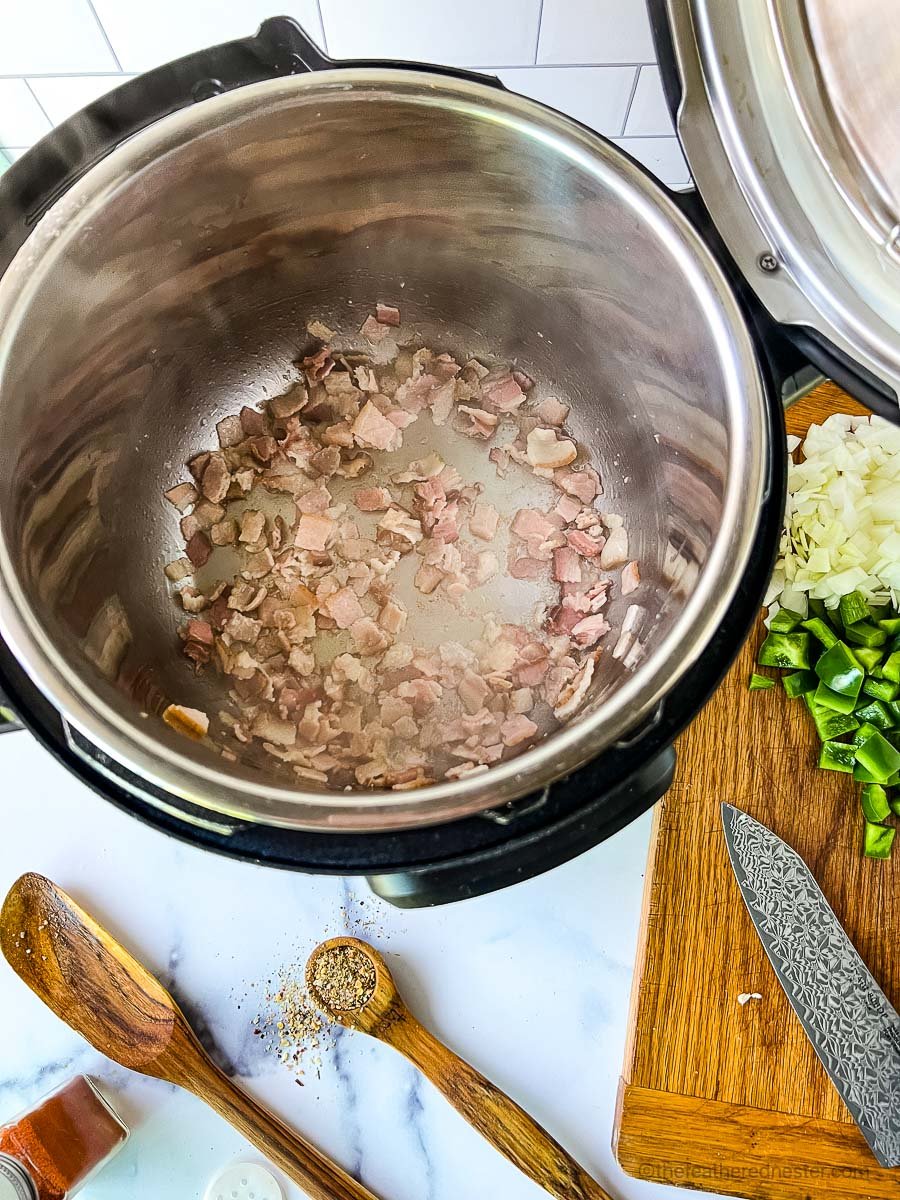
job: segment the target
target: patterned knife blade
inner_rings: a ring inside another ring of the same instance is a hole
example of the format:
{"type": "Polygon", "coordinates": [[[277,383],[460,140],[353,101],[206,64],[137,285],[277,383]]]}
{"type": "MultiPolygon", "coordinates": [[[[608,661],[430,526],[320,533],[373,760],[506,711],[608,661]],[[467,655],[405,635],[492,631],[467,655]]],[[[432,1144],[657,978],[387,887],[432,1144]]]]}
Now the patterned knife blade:
{"type": "Polygon", "coordinates": [[[728,803],[721,805],[726,844],[734,872],[759,938],[789,1000],[822,1063],[881,1166],[900,1167],[900,1016],[870,974],[809,870],[797,853],[765,826],[728,803]]]}

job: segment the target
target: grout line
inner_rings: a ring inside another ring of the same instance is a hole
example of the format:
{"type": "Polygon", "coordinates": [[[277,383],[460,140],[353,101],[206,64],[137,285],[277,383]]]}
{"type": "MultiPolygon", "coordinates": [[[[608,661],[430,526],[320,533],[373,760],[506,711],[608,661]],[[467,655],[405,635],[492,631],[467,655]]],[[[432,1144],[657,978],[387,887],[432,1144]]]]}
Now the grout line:
{"type": "Polygon", "coordinates": [[[539,48],[541,36],[544,0],[540,0],[538,15],[537,27],[534,56],[534,65],[538,65],[539,48]]]}
{"type": "Polygon", "coordinates": [[[47,112],[31,85],[28,79],[23,76],[23,81],[25,85],[38,107],[49,123],[51,129],[55,127],[55,123],[47,112]]]}
{"type": "Polygon", "coordinates": [[[316,0],[316,5],[319,17],[323,43],[322,48],[326,56],[330,56],[327,41],[327,35],[325,25],[324,16],[322,8],[322,0],[316,0]]]}
{"type": "Polygon", "coordinates": [[[637,89],[641,73],[643,68],[639,67],[636,71],[627,103],[621,131],[619,136],[624,137],[633,102],[637,89]]]}
{"type": "Polygon", "coordinates": [[[123,68],[121,62],[99,17],[94,6],[93,0],[86,0],[87,5],[91,12],[94,18],[104,40],[119,71],[123,73],[123,68]]]}

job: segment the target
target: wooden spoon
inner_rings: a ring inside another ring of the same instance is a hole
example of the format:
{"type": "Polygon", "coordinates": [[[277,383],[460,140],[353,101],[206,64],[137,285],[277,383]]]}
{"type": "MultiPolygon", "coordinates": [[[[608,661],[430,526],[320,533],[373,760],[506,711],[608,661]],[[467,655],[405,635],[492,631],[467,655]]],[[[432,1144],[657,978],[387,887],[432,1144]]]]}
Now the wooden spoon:
{"type": "Polygon", "coordinates": [[[558,1200],[612,1200],[609,1195],[536,1121],[481,1074],[445,1046],[413,1017],[402,999],[384,959],[371,945],[351,937],[336,937],[318,945],[307,962],[306,979],[312,1000],[334,1021],[374,1037],[390,1045],[415,1065],[444,1095],[460,1114],[514,1165],[558,1200]],[[368,987],[361,986],[353,1007],[336,1008],[328,1004],[316,982],[316,967],[323,953],[339,947],[350,947],[366,956],[374,969],[374,979],[365,971],[359,974],[364,983],[368,975],[368,987]]]}
{"type": "Polygon", "coordinates": [[[176,1002],[156,979],[63,891],[39,874],[24,874],[10,889],[0,913],[0,948],[12,967],[28,985],[61,1019],[103,1054],[127,1068],[181,1086],[208,1104],[315,1200],[375,1200],[375,1196],[233,1084],[205,1053],[176,1002]]]}

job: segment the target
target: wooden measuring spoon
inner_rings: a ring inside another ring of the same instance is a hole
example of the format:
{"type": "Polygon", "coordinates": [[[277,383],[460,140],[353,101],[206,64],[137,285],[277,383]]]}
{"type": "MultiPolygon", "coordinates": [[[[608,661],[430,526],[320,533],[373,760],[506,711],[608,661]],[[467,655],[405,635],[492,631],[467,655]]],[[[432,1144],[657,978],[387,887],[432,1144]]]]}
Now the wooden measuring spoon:
{"type": "Polygon", "coordinates": [[[176,1002],[155,978],[62,890],[39,874],[24,874],[10,889],[0,913],[0,948],[11,966],[52,1011],[102,1053],[126,1068],[173,1083],[193,1093],[216,1111],[314,1200],[375,1200],[375,1196],[233,1084],[205,1053],[176,1002]]]}
{"type": "Polygon", "coordinates": [[[514,1165],[558,1200],[612,1200],[609,1195],[535,1120],[480,1073],[445,1046],[413,1017],[402,999],[384,959],[371,945],[353,937],[337,937],[321,943],[311,954],[306,967],[306,982],[313,1000],[336,1022],[374,1037],[390,1045],[415,1065],[444,1095],[460,1114],[514,1165]],[[374,980],[370,980],[370,989],[363,989],[358,1008],[332,1008],[315,983],[315,969],[321,954],[338,947],[351,947],[365,955],[374,969],[374,980]]]}

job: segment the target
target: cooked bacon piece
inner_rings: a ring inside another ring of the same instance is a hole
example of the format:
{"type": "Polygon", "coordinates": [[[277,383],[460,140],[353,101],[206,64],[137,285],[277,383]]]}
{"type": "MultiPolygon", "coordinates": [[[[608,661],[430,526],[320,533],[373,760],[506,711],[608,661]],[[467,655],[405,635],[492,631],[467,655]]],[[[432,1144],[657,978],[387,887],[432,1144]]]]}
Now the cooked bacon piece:
{"type": "Polygon", "coordinates": [[[399,308],[385,304],[381,302],[377,302],[375,316],[377,321],[382,324],[390,326],[399,326],[401,322],[401,316],[399,308]]]}
{"type": "Polygon", "coordinates": [[[384,487],[359,488],[354,494],[353,500],[357,508],[363,512],[378,512],[385,511],[390,508],[393,502],[390,492],[384,487]]]}
{"type": "Polygon", "coordinates": [[[455,379],[451,377],[432,390],[428,398],[428,403],[432,412],[432,419],[436,425],[441,426],[446,423],[453,411],[457,395],[457,388],[455,379]]]}
{"type": "Polygon", "coordinates": [[[310,384],[320,382],[330,374],[335,364],[330,352],[330,347],[326,344],[320,347],[316,352],[303,358],[300,364],[305,373],[310,384]]]}
{"type": "Polygon", "coordinates": [[[609,569],[620,566],[626,563],[628,559],[628,537],[624,526],[611,529],[600,556],[600,566],[604,569],[609,569]]]}
{"type": "Polygon", "coordinates": [[[296,502],[297,510],[302,514],[324,513],[332,504],[332,496],[325,486],[318,486],[297,497],[296,502]]]}
{"type": "Polygon", "coordinates": [[[250,439],[249,446],[252,456],[260,462],[265,465],[271,462],[277,451],[278,447],[274,438],[269,435],[261,435],[250,439]]]}
{"type": "Polygon", "coordinates": [[[499,419],[496,415],[484,409],[460,404],[457,410],[468,418],[469,424],[461,430],[469,436],[488,440],[494,435],[499,419]]]}
{"type": "Polygon", "coordinates": [[[304,514],[299,519],[294,535],[294,543],[297,547],[314,552],[324,552],[336,530],[336,524],[333,519],[323,514],[318,513],[304,514]]]}
{"type": "Polygon", "coordinates": [[[571,631],[573,639],[579,646],[589,646],[594,644],[609,631],[610,625],[602,614],[598,614],[585,617],[574,625],[571,631]]]}
{"type": "Polygon", "coordinates": [[[258,580],[266,577],[274,565],[274,557],[271,551],[267,547],[259,552],[248,555],[241,571],[242,576],[248,580],[258,580]]]}
{"type": "Polygon", "coordinates": [[[508,470],[510,455],[509,451],[507,447],[494,447],[489,452],[489,460],[495,464],[497,473],[500,478],[505,478],[508,470]]]}
{"type": "Polygon", "coordinates": [[[571,496],[565,495],[558,500],[553,510],[567,525],[576,519],[582,508],[580,501],[571,496]]]}
{"type": "Polygon", "coordinates": [[[247,510],[241,515],[239,539],[242,543],[255,544],[261,539],[265,529],[265,514],[256,510],[247,510]]]}
{"type": "Polygon", "coordinates": [[[235,611],[225,624],[225,632],[235,641],[252,644],[257,641],[262,630],[262,622],[235,611]]]}
{"type": "Polygon", "coordinates": [[[469,530],[472,535],[486,541],[491,541],[495,536],[499,520],[499,512],[491,505],[485,502],[479,502],[475,504],[469,519],[469,530]]]}
{"type": "Polygon", "coordinates": [[[599,475],[592,467],[586,466],[576,471],[564,471],[555,477],[555,481],[562,490],[580,500],[586,505],[590,505],[598,495],[602,494],[602,490],[599,475]]]}
{"type": "Polygon", "coordinates": [[[518,510],[513,520],[511,527],[513,533],[530,543],[534,542],[539,545],[556,533],[556,528],[548,518],[546,514],[537,509],[529,508],[518,510]]]}
{"type": "Polygon", "coordinates": [[[534,412],[541,422],[548,426],[561,427],[568,417],[570,410],[569,406],[564,404],[556,398],[548,397],[537,405],[534,412]]]}
{"type": "Polygon", "coordinates": [[[401,435],[397,427],[383,415],[371,400],[367,400],[351,425],[351,429],[357,444],[365,447],[383,450],[394,450],[399,448],[401,435]]]}
{"type": "Polygon", "coordinates": [[[482,551],[477,553],[474,574],[474,585],[479,586],[496,576],[499,571],[499,563],[495,554],[490,551],[482,551]]]}
{"type": "Polygon", "coordinates": [[[603,539],[597,540],[580,530],[576,529],[566,531],[566,544],[583,557],[592,558],[599,556],[603,548],[603,539]]]}
{"type": "Polygon", "coordinates": [[[559,720],[565,720],[572,716],[580,706],[585,698],[594,674],[595,659],[592,655],[585,662],[569,683],[564,686],[560,691],[554,711],[555,717],[559,720]]]}
{"type": "Polygon", "coordinates": [[[184,482],[175,486],[164,493],[165,498],[182,513],[199,499],[198,490],[190,483],[184,482]]]}
{"type": "Polygon", "coordinates": [[[246,437],[239,414],[233,414],[225,417],[217,423],[216,428],[219,445],[221,449],[231,448],[239,445],[246,437]]]}
{"type": "Polygon", "coordinates": [[[563,467],[574,461],[577,456],[577,448],[574,442],[568,439],[559,439],[555,430],[538,426],[529,433],[526,439],[526,454],[529,464],[534,468],[553,470],[563,467]]]}
{"type": "Polygon", "coordinates": [[[630,605],[627,610],[616,645],[612,653],[612,657],[617,660],[624,659],[635,646],[637,636],[641,629],[646,611],[641,605],[630,605]]]}
{"type": "Polygon", "coordinates": [[[472,670],[467,668],[464,671],[457,690],[464,707],[470,715],[474,715],[480,711],[484,705],[485,701],[490,694],[490,688],[482,677],[472,670]]]}
{"type": "Polygon", "coordinates": [[[440,475],[445,466],[444,460],[436,453],[432,452],[424,458],[410,462],[404,470],[396,473],[392,477],[395,483],[401,484],[426,481],[440,475]]]}
{"type": "Polygon", "coordinates": [[[363,658],[380,653],[387,648],[389,641],[388,637],[375,621],[368,617],[361,617],[350,626],[350,633],[357,651],[363,658]]]}
{"type": "Polygon", "coordinates": [[[509,747],[515,746],[533,737],[538,732],[538,726],[523,714],[513,714],[504,721],[501,727],[501,731],[504,744],[509,747]]]}
{"type": "Polygon", "coordinates": [[[415,587],[425,595],[433,593],[445,577],[442,571],[432,564],[423,563],[416,573],[414,581],[415,587]]]}
{"type": "Polygon", "coordinates": [[[547,567],[546,561],[532,558],[527,555],[520,555],[516,557],[511,557],[508,563],[508,569],[511,576],[517,579],[540,579],[545,575],[547,567]]]}
{"type": "Polygon", "coordinates": [[[189,459],[187,465],[192,475],[199,485],[202,475],[211,455],[209,451],[205,451],[196,455],[189,459]]]}
{"type": "Polygon", "coordinates": [[[628,595],[635,591],[638,587],[640,583],[640,575],[638,563],[633,561],[626,564],[622,571],[621,578],[621,592],[623,596],[628,595]]]}
{"type": "Polygon", "coordinates": [[[343,587],[328,597],[322,602],[321,609],[332,618],[340,629],[348,629],[357,621],[365,617],[365,613],[354,590],[349,587],[343,587]]]}
{"type": "Polygon", "coordinates": [[[514,412],[526,399],[525,392],[510,372],[506,371],[490,372],[482,381],[482,391],[484,403],[497,412],[510,413],[514,412]]]}
{"type": "Polygon", "coordinates": [[[208,715],[200,710],[176,704],[169,704],[163,712],[162,719],[175,730],[195,740],[200,740],[208,734],[209,724],[208,715]]]}
{"type": "Polygon", "coordinates": [[[396,601],[389,599],[381,609],[378,615],[378,622],[385,631],[393,636],[399,634],[405,626],[408,616],[406,609],[396,601]]]}
{"type": "Polygon", "coordinates": [[[277,420],[283,420],[301,411],[308,404],[308,393],[306,385],[299,381],[291,387],[286,393],[269,399],[268,404],[270,415],[277,420]]]}
{"type": "Polygon", "coordinates": [[[306,329],[312,336],[325,342],[330,341],[334,336],[334,331],[317,318],[307,322],[306,329]]]}
{"type": "Polygon", "coordinates": [[[377,527],[377,538],[380,543],[385,542],[393,547],[405,552],[420,542],[424,536],[420,522],[399,506],[391,506],[379,521],[377,527]]]}
{"type": "Polygon", "coordinates": [[[166,576],[173,582],[179,582],[193,574],[193,566],[187,557],[181,557],[168,563],[164,569],[166,576]]]}
{"type": "Polygon", "coordinates": [[[511,692],[509,696],[509,713],[526,714],[532,710],[535,702],[533,692],[530,687],[521,687],[511,692]]]}
{"type": "Polygon", "coordinates": [[[560,583],[575,583],[580,584],[582,580],[581,568],[577,553],[570,547],[566,546],[553,550],[553,578],[560,583]]]}
{"type": "Polygon", "coordinates": [[[254,719],[251,725],[251,733],[255,737],[278,746],[288,747],[295,745],[297,736],[297,727],[293,721],[281,719],[269,713],[261,712],[254,719]]]}
{"type": "Polygon", "coordinates": [[[233,518],[226,518],[212,526],[209,532],[210,539],[213,545],[219,546],[232,545],[237,540],[238,532],[238,522],[233,518]]]}
{"type": "Polygon", "coordinates": [[[364,322],[359,331],[368,341],[374,344],[380,343],[385,337],[389,336],[390,331],[388,326],[379,322],[376,316],[370,314],[364,322]]]}
{"type": "Polygon", "coordinates": [[[247,406],[242,406],[239,416],[244,433],[246,438],[261,436],[267,434],[267,428],[265,414],[258,410],[247,406]]]}
{"type": "Polygon", "coordinates": [[[185,548],[186,555],[195,568],[200,568],[204,566],[210,557],[212,550],[211,544],[205,534],[198,530],[189,539],[185,548]]]}

